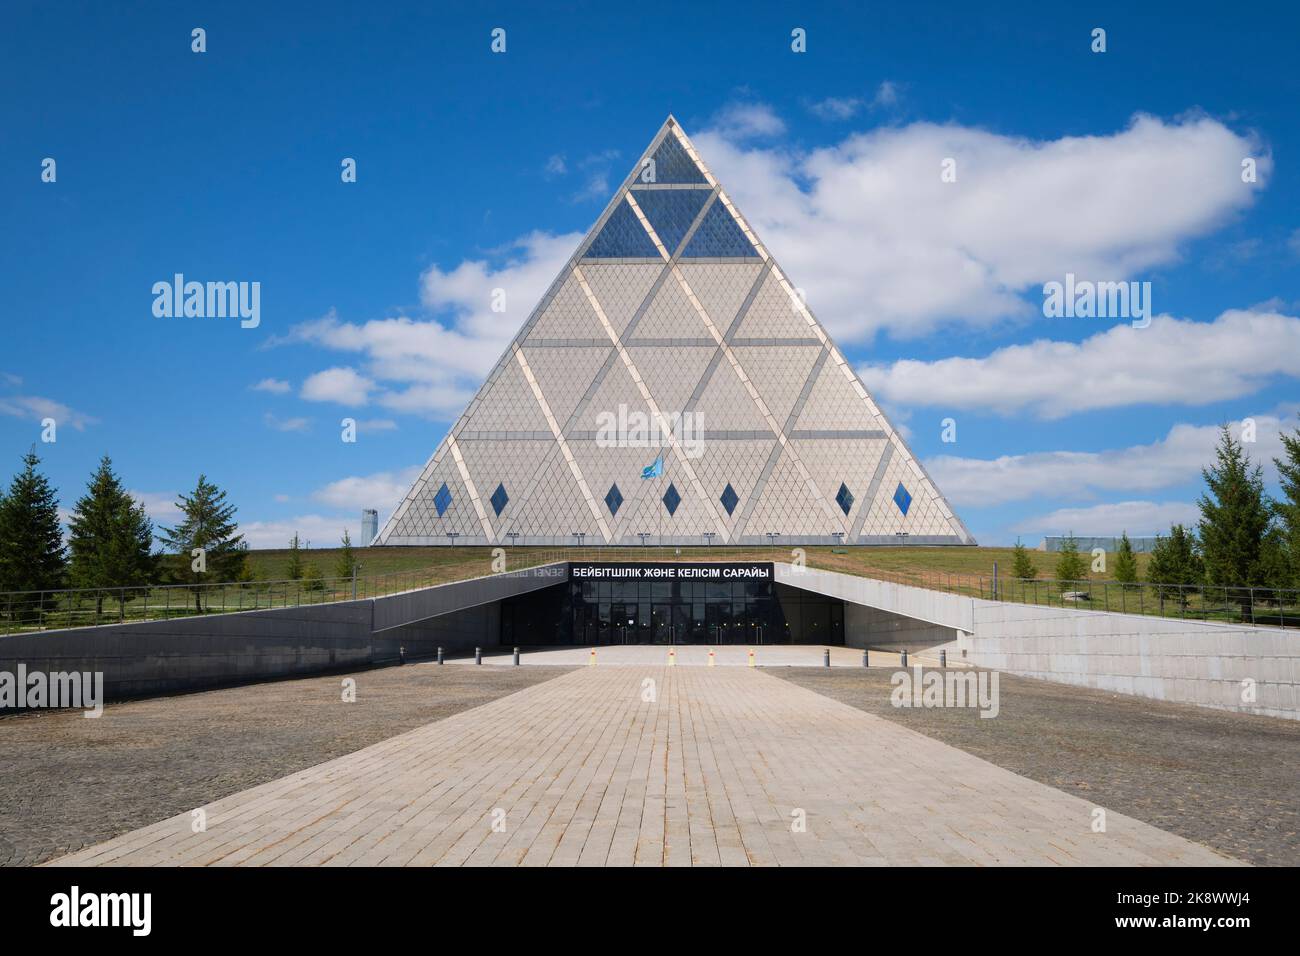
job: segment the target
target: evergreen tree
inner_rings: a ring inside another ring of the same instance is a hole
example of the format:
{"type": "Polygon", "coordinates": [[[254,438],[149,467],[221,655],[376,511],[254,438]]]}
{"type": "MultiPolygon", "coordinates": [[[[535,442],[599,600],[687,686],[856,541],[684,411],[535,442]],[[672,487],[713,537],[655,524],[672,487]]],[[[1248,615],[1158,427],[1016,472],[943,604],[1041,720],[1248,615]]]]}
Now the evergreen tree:
{"type": "Polygon", "coordinates": [[[302,546],[299,535],[296,531],[289,545],[289,557],[286,572],[288,580],[298,581],[304,578],[304,566],[301,552],[302,546]]]}
{"type": "MultiPolygon", "coordinates": [[[[153,582],[156,572],[156,557],[153,553],[153,526],[143,507],[132,498],[113,471],[110,458],[104,455],[88,486],[87,493],[77,501],[69,522],[70,575],[73,586],[79,588],[133,588],[146,587],[153,582]]],[[[117,593],[120,604],[129,595],[125,590],[117,593]]],[[[102,611],[103,594],[97,596],[97,609],[102,611]]]]}
{"type": "Polygon", "coordinates": [[[1229,427],[1224,425],[1216,452],[1216,464],[1201,471],[1209,492],[1201,496],[1198,503],[1201,513],[1198,531],[1207,584],[1225,587],[1225,595],[1240,604],[1244,613],[1249,613],[1250,596],[1245,590],[1228,593],[1227,588],[1245,588],[1255,583],[1262,570],[1260,563],[1262,543],[1272,517],[1272,506],[1265,494],[1261,467],[1253,467],[1241,444],[1232,437],[1229,427]]]}
{"type": "Polygon", "coordinates": [[[336,568],[336,576],[340,578],[352,578],[356,564],[355,550],[350,540],[349,531],[345,529],[342,536],[340,552],[337,559],[336,568]]]}
{"type": "Polygon", "coordinates": [[[1281,525],[1282,545],[1289,563],[1289,587],[1300,587],[1300,427],[1293,434],[1281,433],[1284,455],[1282,459],[1273,459],[1278,471],[1282,498],[1273,506],[1281,525]]]}
{"type": "Polygon", "coordinates": [[[183,515],[183,521],[175,527],[161,530],[160,539],[184,558],[181,580],[190,585],[194,595],[196,612],[202,613],[202,589],[199,585],[204,581],[225,582],[238,580],[245,574],[246,550],[234,519],[236,508],[226,502],[226,493],[210,482],[201,474],[191,495],[178,497],[177,505],[183,515]],[[206,572],[194,571],[192,551],[203,548],[206,572]]]}
{"type": "Polygon", "coordinates": [[[1013,561],[1012,574],[1013,578],[1021,580],[1029,580],[1037,577],[1038,571],[1024,545],[1018,538],[1013,551],[1013,561]]]}
{"type": "Polygon", "coordinates": [[[1088,575],[1087,564],[1079,553],[1078,544],[1071,532],[1062,540],[1060,550],[1055,569],[1055,576],[1058,582],[1057,587],[1062,591],[1068,590],[1071,583],[1085,580],[1088,575]]]}
{"type": "Polygon", "coordinates": [[[325,584],[322,572],[318,566],[312,561],[306,564],[303,576],[303,588],[310,592],[325,590],[325,584]]]}
{"type": "Polygon", "coordinates": [[[1115,579],[1124,584],[1131,584],[1137,581],[1137,560],[1133,550],[1131,542],[1125,530],[1122,535],[1116,556],[1114,569],[1115,579]]]}
{"type": "Polygon", "coordinates": [[[1178,600],[1184,608],[1190,595],[1190,588],[1176,585],[1198,585],[1204,578],[1203,562],[1196,552],[1196,544],[1192,535],[1180,523],[1172,526],[1168,537],[1157,537],[1147,568],[1147,581],[1156,586],[1156,592],[1162,603],[1167,599],[1178,600]]]}
{"type": "MultiPolygon", "coordinates": [[[[33,450],[23,457],[24,469],[13,478],[8,492],[0,501],[0,591],[40,592],[62,588],[65,583],[65,555],[56,494],[46,478],[36,470],[41,461],[33,450]]],[[[52,599],[41,600],[38,594],[14,599],[15,617],[26,618],[30,613],[52,605],[52,599]]]]}

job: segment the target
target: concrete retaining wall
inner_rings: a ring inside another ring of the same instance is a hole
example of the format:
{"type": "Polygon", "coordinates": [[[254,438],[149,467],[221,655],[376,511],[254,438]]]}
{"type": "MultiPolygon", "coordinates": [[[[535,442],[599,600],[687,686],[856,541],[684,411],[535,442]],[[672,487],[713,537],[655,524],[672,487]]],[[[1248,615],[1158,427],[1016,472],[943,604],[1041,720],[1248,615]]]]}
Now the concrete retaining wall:
{"type": "Polygon", "coordinates": [[[568,578],[565,565],[548,566],[358,601],[0,636],[0,670],[16,674],[20,662],[31,672],[103,672],[105,695],[109,700],[193,690],[397,662],[400,646],[406,646],[408,659],[433,658],[440,644],[451,655],[471,653],[476,645],[496,645],[499,622],[496,600],[559,583],[568,578]]]}
{"type": "Polygon", "coordinates": [[[1274,628],[1222,625],[1146,616],[996,602],[973,599],[974,631],[957,639],[969,662],[1017,674],[1135,695],[1284,718],[1300,719],[1300,632],[1274,628]],[[1255,701],[1243,700],[1243,681],[1254,680],[1255,701]]]}

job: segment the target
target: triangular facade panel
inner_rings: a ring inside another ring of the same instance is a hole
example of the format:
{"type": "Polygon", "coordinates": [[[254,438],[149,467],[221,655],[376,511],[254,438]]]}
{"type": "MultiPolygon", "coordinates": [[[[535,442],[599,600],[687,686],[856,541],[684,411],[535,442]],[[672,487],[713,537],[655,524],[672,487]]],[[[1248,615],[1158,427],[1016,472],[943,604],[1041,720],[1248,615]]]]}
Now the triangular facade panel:
{"type": "Polygon", "coordinates": [[[674,545],[741,544],[974,544],[969,533],[871,397],[674,120],[667,120],[375,540],[375,544],[674,545]]]}

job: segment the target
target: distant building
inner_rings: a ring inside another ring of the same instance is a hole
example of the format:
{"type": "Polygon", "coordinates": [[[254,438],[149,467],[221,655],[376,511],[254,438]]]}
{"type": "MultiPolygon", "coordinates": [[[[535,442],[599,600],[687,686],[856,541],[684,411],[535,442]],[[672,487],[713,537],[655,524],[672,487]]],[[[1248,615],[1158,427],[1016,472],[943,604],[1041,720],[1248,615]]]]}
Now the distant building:
{"type": "MultiPolygon", "coordinates": [[[[1109,553],[1117,551],[1121,540],[1120,536],[1106,537],[1086,537],[1076,536],[1075,540],[1080,552],[1087,553],[1099,547],[1109,553]]],[[[1153,550],[1157,538],[1153,536],[1130,536],[1129,540],[1134,553],[1147,553],[1153,550]]],[[[1066,536],[1046,536],[1037,550],[1049,552],[1060,552],[1062,542],[1066,540],[1066,536]]]]}
{"type": "Polygon", "coordinates": [[[363,546],[368,546],[371,544],[378,532],[378,514],[377,510],[371,509],[362,509],[361,538],[359,543],[363,546]]]}

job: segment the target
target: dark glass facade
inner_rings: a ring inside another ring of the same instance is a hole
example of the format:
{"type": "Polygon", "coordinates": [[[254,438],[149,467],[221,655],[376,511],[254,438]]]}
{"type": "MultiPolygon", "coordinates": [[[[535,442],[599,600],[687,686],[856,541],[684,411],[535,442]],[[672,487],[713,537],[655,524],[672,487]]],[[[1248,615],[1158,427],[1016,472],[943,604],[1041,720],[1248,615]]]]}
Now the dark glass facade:
{"type": "MultiPolygon", "coordinates": [[[[501,644],[508,645],[703,644],[844,644],[844,602],[773,582],[769,564],[765,576],[740,579],[639,579],[602,577],[574,578],[565,583],[501,602],[501,644]]],[[[677,575],[684,569],[711,567],[707,565],[675,565],[677,575]]]]}

